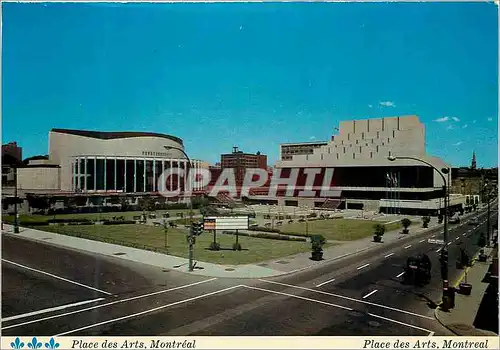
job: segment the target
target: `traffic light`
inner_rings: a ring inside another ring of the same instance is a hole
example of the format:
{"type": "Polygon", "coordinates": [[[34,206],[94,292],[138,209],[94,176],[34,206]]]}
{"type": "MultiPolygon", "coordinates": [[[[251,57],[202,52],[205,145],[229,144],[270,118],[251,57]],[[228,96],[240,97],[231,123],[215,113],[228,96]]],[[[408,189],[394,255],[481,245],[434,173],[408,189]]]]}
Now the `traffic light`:
{"type": "Polygon", "coordinates": [[[203,230],[203,223],[201,222],[193,222],[191,228],[191,235],[196,236],[198,236],[202,234],[203,230]]]}

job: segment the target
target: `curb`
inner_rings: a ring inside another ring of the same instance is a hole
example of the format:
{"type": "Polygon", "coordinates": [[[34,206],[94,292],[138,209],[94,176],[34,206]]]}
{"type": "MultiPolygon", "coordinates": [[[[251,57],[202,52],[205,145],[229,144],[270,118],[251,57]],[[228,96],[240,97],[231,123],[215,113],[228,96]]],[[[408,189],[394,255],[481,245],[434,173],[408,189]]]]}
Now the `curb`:
{"type": "Polygon", "coordinates": [[[436,320],[437,320],[439,324],[448,330],[452,333],[457,336],[459,336],[461,335],[457,333],[453,330],[447,325],[442,321],[441,320],[438,315],[439,311],[440,311],[439,308],[440,305],[438,305],[434,311],[434,316],[436,320]]]}

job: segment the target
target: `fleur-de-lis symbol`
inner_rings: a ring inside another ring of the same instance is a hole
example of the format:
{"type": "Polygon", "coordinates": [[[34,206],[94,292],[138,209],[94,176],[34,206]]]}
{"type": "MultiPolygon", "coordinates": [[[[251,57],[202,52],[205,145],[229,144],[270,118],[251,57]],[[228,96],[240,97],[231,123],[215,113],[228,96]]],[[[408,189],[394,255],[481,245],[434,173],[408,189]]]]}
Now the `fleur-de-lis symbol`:
{"type": "Polygon", "coordinates": [[[45,343],[45,348],[50,349],[57,349],[60,345],[59,343],[55,342],[54,338],[51,338],[49,342],[47,343],[45,343]]]}
{"type": "Polygon", "coordinates": [[[17,337],[14,342],[10,342],[12,343],[10,344],[13,349],[21,349],[23,348],[25,344],[22,342],[21,341],[19,337],[17,337]]]}
{"type": "Polygon", "coordinates": [[[33,337],[30,343],[27,344],[29,349],[38,349],[42,347],[42,343],[37,341],[36,337],[33,337]]]}

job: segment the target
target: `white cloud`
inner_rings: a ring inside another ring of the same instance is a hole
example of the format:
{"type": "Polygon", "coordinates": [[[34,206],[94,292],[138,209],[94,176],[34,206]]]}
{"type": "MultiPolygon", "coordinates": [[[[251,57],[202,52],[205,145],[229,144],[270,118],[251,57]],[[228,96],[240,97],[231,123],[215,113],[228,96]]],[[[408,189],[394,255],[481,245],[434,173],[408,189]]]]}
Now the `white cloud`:
{"type": "Polygon", "coordinates": [[[452,125],[448,125],[446,129],[446,130],[450,130],[454,129],[454,126],[452,125]]]}
{"type": "Polygon", "coordinates": [[[459,122],[460,120],[460,119],[456,117],[452,117],[452,118],[455,122],[459,122]]]}
{"type": "Polygon", "coordinates": [[[454,143],[453,146],[459,146],[463,144],[463,142],[461,141],[454,143]]]}
{"type": "Polygon", "coordinates": [[[463,125],[462,129],[463,127],[464,129],[468,127],[468,124],[464,124],[466,125],[463,125]]]}
{"type": "Polygon", "coordinates": [[[471,123],[475,124],[476,122],[476,120],[472,120],[474,121],[471,123]]]}
{"type": "Polygon", "coordinates": [[[381,104],[379,105],[386,107],[394,107],[396,106],[394,102],[390,101],[384,101],[379,103],[381,104]]]}
{"type": "Polygon", "coordinates": [[[371,108],[374,106],[370,104],[369,103],[368,107],[371,108]]]}
{"type": "Polygon", "coordinates": [[[445,122],[449,120],[449,117],[442,117],[437,119],[433,120],[436,122],[445,122]]]}
{"type": "Polygon", "coordinates": [[[494,119],[490,117],[491,118],[486,119],[489,121],[492,121],[494,119]]]}
{"type": "Polygon", "coordinates": [[[315,136],[312,136],[308,139],[313,140],[317,139],[316,138],[315,136]]]}

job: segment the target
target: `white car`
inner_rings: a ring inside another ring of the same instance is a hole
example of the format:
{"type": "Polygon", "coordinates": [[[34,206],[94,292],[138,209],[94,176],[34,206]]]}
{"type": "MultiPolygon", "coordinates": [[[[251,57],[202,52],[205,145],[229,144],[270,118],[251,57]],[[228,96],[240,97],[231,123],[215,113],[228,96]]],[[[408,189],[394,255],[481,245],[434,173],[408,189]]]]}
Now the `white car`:
{"type": "Polygon", "coordinates": [[[479,225],[479,219],[476,217],[472,218],[471,221],[470,219],[468,223],[470,224],[468,225],[477,225],[475,226],[479,225]]]}

